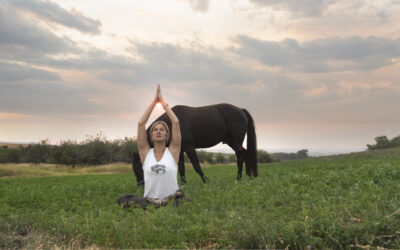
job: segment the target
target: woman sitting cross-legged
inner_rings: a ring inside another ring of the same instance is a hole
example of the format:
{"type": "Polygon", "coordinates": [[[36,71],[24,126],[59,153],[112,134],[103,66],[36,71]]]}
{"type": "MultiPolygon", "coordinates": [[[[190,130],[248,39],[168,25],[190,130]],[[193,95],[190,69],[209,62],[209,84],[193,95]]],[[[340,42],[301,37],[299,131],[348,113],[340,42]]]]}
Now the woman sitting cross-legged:
{"type": "MultiPolygon", "coordinates": [[[[179,121],[172,110],[164,100],[161,93],[160,87],[158,84],[156,95],[153,101],[145,111],[138,124],[137,142],[140,159],[143,166],[144,180],[145,184],[144,189],[144,196],[145,202],[135,195],[133,201],[138,204],[137,200],[146,203],[153,203],[157,207],[166,205],[171,198],[179,199],[184,197],[183,191],[179,189],[177,181],[177,174],[179,157],[181,148],[181,135],[179,121]],[[145,125],[147,122],[153,109],[158,102],[161,103],[172,124],[172,132],[171,134],[167,124],[162,121],[155,122],[150,129],[150,138],[155,147],[151,148],[148,142],[145,125]],[[172,133],[169,147],[166,146],[172,133]]],[[[117,202],[120,203],[122,196],[117,202]]],[[[121,202],[127,202],[122,199],[121,202]]]]}
{"type": "Polygon", "coordinates": [[[179,188],[177,182],[177,173],[179,157],[181,146],[181,135],[179,121],[175,114],[164,100],[161,93],[160,87],[158,84],[156,96],[150,105],[145,111],[138,124],[137,144],[140,158],[143,165],[143,169],[145,185],[144,190],[144,196],[147,200],[159,203],[166,202],[170,197],[175,195],[175,193],[179,188]],[[147,137],[145,125],[148,120],[151,113],[155,106],[159,102],[160,102],[171,122],[172,126],[172,137],[168,149],[166,145],[171,134],[167,125],[167,124],[161,121],[154,123],[150,129],[150,137],[155,148],[151,148],[147,140],[147,137]]]}

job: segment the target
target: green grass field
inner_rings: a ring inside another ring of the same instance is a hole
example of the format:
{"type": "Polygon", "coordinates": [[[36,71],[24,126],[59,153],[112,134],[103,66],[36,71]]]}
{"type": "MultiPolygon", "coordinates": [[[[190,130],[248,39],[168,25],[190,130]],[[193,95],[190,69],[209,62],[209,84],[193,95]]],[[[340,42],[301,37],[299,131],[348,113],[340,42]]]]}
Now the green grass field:
{"type": "Polygon", "coordinates": [[[211,182],[205,186],[191,167],[187,167],[187,184],[181,187],[193,201],[185,203],[178,207],[170,206],[158,209],[123,209],[116,204],[116,199],[121,195],[132,193],[142,195],[143,189],[135,185],[134,176],[130,171],[110,174],[90,174],[84,171],[78,175],[66,175],[39,177],[0,178],[0,248],[52,248],[56,246],[66,248],[92,247],[121,248],[281,248],[304,249],[311,245],[314,249],[329,248],[360,248],[373,247],[400,248],[400,149],[385,150],[328,157],[311,158],[304,160],[259,165],[259,177],[252,179],[246,177],[240,182],[235,181],[237,170],[235,166],[211,166],[204,170],[211,182]]]}

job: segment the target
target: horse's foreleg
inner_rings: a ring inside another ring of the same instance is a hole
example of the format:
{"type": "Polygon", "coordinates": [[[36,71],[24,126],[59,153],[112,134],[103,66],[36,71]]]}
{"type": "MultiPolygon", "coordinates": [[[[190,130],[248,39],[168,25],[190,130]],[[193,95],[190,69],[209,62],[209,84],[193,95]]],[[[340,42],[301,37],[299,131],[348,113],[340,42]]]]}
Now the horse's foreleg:
{"type": "Polygon", "coordinates": [[[144,185],[143,169],[140,160],[138,153],[134,153],[133,156],[132,165],[132,169],[135,175],[137,181],[137,185],[140,186],[140,185],[144,185]]]}
{"type": "Polygon", "coordinates": [[[185,151],[189,158],[195,170],[200,176],[202,179],[204,183],[209,183],[209,181],[207,177],[204,174],[201,169],[201,167],[198,158],[197,154],[194,147],[192,146],[190,147],[188,147],[185,151]]]}
{"type": "Polygon", "coordinates": [[[184,157],[184,153],[185,152],[181,151],[179,159],[178,168],[181,179],[181,184],[186,184],[185,173],[184,157]]]}

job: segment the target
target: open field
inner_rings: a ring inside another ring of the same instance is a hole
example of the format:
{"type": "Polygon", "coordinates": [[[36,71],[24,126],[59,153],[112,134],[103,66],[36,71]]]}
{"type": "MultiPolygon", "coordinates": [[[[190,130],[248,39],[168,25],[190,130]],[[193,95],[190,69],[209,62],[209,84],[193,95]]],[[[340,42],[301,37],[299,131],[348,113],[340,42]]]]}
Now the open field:
{"type": "Polygon", "coordinates": [[[67,175],[40,177],[0,178],[0,248],[27,247],[31,248],[64,247],[163,248],[284,248],[303,249],[310,245],[317,249],[323,248],[382,247],[400,249],[400,149],[386,150],[259,165],[259,178],[250,179],[245,176],[241,182],[236,183],[236,167],[222,165],[209,167],[204,171],[212,183],[205,185],[191,167],[186,168],[188,184],[181,187],[195,202],[187,202],[178,207],[170,206],[159,209],[123,209],[116,204],[116,199],[123,194],[143,194],[143,188],[136,186],[129,165],[123,166],[126,170],[118,173],[67,175]]]}

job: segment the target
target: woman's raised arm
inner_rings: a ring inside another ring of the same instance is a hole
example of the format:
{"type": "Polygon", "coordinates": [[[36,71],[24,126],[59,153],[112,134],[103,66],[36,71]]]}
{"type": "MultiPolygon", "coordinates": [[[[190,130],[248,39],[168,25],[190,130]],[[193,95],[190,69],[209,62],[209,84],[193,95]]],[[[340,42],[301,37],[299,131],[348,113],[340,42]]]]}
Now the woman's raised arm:
{"type": "Polygon", "coordinates": [[[177,117],[169,106],[164,100],[161,94],[161,91],[158,87],[157,95],[158,99],[164,108],[165,111],[171,122],[172,126],[171,141],[169,146],[169,150],[171,153],[176,163],[180,162],[179,161],[179,157],[181,146],[181,135],[179,119],[177,117]]]}
{"type": "Polygon", "coordinates": [[[159,85],[158,87],[156,96],[149,106],[148,106],[138,123],[137,142],[138,149],[140,158],[143,165],[146,156],[150,149],[150,146],[147,139],[147,134],[145,126],[147,122],[154,107],[158,101],[158,99],[159,85]]]}

